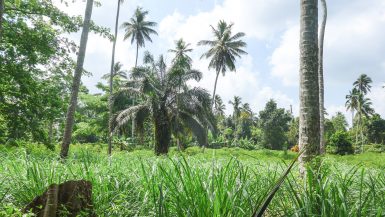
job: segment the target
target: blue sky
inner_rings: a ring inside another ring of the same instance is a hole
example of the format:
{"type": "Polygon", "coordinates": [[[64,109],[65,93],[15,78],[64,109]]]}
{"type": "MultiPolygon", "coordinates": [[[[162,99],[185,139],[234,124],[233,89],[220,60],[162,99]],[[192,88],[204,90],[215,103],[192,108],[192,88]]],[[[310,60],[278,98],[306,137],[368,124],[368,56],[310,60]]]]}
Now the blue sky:
{"type": "MultiPolygon", "coordinates": [[[[262,109],[269,98],[275,99],[281,107],[288,109],[293,105],[294,112],[298,113],[299,37],[299,1],[289,0],[138,0],[126,0],[122,6],[120,23],[129,20],[135,8],[140,6],[149,11],[149,19],[158,23],[157,29],[159,36],[153,36],[153,43],[147,43],[145,49],[141,49],[141,53],[148,50],[155,55],[165,54],[167,60],[173,58],[166,51],[172,47],[175,40],[183,38],[193,46],[194,50],[192,54],[194,67],[202,71],[205,76],[200,83],[190,85],[199,85],[212,92],[215,75],[214,71],[207,70],[208,62],[199,58],[206,48],[195,46],[199,40],[212,38],[209,25],[214,25],[221,19],[234,23],[234,32],[242,31],[246,33],[247,50],[248,54],[237,62],[237,72],[228,72],[225,77],[219,77],[218,92],[227,103],[235,94],[250,104],[255,111],[262,109]]],[[[374,81],[372,91],[369,96],[372,100],[375,110],[385,118],[385,89],[381,88],[385,81],[385,0],[340,0],[328,2],[328,20],[325,39],[324,63],[325,71],[325,100],[327,112],[331,115],[338,111],[344,112],[350,121],[349,113],[344,108],[345,96],[350,90],[355,79],[362,73],[368,74],[374,81]]],[[[101,76],[109,71],[111,54],[111,43],[97,35],[92,34],[89,38],[85,63],[85,68],[94,74],[90,77],[83,77],[83,83],[94,93],[98,91],[95,87],[101,76]]],[[[115,0],[99,0],[103,6],[94,8],[92,19],[98,24],[113,29],[117,4],[115,0]]],[[[135,48],[127,41],[122,41],[124,32],[121,28],[118,35],[117,53],[117,59],[124,64],[125,69],[129,69],[133,66],[135,58],[135,48]]],[[[83,15],[86,2],[78,1],[66,7],[57,1],[61,8],[72,15],[83,15]]],[[[79,34],[74,34],[70,36],[75,42],[79,42],[79,34]]],[[[227,104],[227,112],[231,113],[231,107],[227,104]]]]}

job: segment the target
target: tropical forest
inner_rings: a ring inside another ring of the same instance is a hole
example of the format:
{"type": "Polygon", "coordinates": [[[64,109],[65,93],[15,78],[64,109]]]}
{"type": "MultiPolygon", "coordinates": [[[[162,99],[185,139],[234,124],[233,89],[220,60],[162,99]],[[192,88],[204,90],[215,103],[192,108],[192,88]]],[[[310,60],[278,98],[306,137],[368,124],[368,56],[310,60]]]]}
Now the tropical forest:
{"type": "Polygon", "coordinates": [[[151,216],[162,217],[271,217],[275,216],[322,217],[385,217],[385,4],[382,0],[301,0],[297,1],[279,0],[62,0],[0,0],[0,217],[79,217],[151,216]]]}

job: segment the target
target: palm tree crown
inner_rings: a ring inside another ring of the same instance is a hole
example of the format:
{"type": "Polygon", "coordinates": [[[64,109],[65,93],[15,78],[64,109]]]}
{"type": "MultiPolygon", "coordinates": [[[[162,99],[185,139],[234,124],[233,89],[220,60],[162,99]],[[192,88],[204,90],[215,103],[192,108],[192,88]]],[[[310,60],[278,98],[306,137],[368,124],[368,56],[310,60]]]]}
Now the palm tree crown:
{"type": "Polygon", "coordinates": [[[203,40],[198,43],[198,45],[207,45],[211,47],[207,52],[203,54],[201,58],[211,58],[209,65],[209,69],[214,68],[218,73],[222,72],[223,75],[228,69],[231,71],[235,71],[236,69],[235,65],[236,57],[240,58],[244,54],[248,54],[242,49],[246,47],[246,43],[240,39],[245,36],[245,33],[241,32],[232,35],[232,30],[233,24],[228,24],[224,21],[221,20],[218,24],[216,29],[212,26],[210,26],[214,35],[214,40],[203,40]]]}
{"type": "Polygon", "coordinates": [[[209,50],[202,55],[201,58],[211,59],[208,67],[209,69],[214,68],[216,71],[216,76],[212,98],[212,104],[214,107],[215,101],[216,90],[219,73],[221,73],[224,75],[227,70],[234,71],[236,70],[235,63],[237,57],[240,58],[244,54],[248,54],[242,49],[246,47],[246,43],[240,39],[245,36],[245,33],[239,32],[232,36],[232,28],[233,24],[228,24],[224,21],[220,21],[217,26],[217,30],[212,26],[211,26],[214,36],[214,40],[203,40],[198,43],[198,45],[206,45],[210,46],[209,50]]]}
{"type": "Polygon", "coordinates": [[[365,74],[361,74],[357,80],[353,83],[355,89],[356,88],[360,93],[364,94],[368,94],[366,93],[370,92],[371,87],[372,79],[365,74]]]}
{"type": "Polygon", "coordinates": [[[124,40],[131,38],[131,43],[132,45],[135,41],[139,47],[144,47],[145,45],[145,41],[147,40],[151,42],[152,42],[150,35],[153,34],[157,35],[157,32],[153,29],[150,27],[154,27],[158,24],[156,22],[146,21],[146,16],[147,16],[149,12],[148,11],[144,11],[141,7],[138,7],[135,11],[134,15],[130,20],[130,22],[125,22],[122,24],[122,28],[124,28],[126,32],[124,36],[124,40]]]}
{"type": "Polygon", "coordinates": [[[192,44],[188,43],[186,43],[183,39],[179,39],[179,40],[175,42],[176,47],[174,48],[176,49],[170,49],[169,52],[171,52],[175,54],[175,56],[173,60],[173,62],[177,61],[177,60],[182,58],[185,59],[191,64],[192,60],[191,57],[188,56],[187,53],[192,52],[193,49],[192,49],[188,47],[192,44]]]}

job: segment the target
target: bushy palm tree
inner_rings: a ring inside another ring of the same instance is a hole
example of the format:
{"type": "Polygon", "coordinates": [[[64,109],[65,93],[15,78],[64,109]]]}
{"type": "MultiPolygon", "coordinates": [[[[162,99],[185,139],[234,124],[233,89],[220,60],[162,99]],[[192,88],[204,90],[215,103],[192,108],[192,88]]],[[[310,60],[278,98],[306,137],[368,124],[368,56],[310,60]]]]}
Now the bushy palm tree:
{"type": "Polygon", "coordinates": [[[242,32],[239,32],[233,35],[232,30],[233,24],[228,24],[224,21],[221,20],[217,25],[217,29],[211,26],[214,37],[214,40],[202,40],[197,44],[200,45],[210,46],[209,50],[200,57],[210,59],[209,69],[213,68],[216,72],[216,77],[214,85],[213,96],[213,106],[215,102],[216,89],[218,79],[220,72],[224,75],[228,70],[232,71],[236,71],[235,63],[237,57],[239,58],[243,55],[248,53],[242,49],[246,47],[246,43],[240,39],[246,35],[242,32]]]}
{"type": "Polygon", "coordinates": [[[180,127],[179,129],[189,129],[193,134],[201,145],[206,145],[207,139],[206,126],[215,131],[215,120],[211,111],[210,96],[206,90],[199,88],[194,88],[190,89],[186,84],[187,81],[192,80],[200,81],[202,73],[195,70],[191,70],[181,75],[175,72],[174,66],[167,69],[162,56],[156,62],[151,54],[146,53],[144,57],[144,66],[134,68],[127,86],[122,91],[127,93],[136,95],[139,99],[138,105],[132,106],[118,113],[116,120],[117,122],[117,127],[121,126],[134,117],[136,121],[136,125],[142,125],[145,120],[150,120],[154,123],[155,129],[155,154],[167,154],[170,143],[171,134],[177,123],[180,127]],[[182,87],[179,92],[177,90],[182,82],[182,87]],[[179,114],[177,118],[176,114],[179,114]]]}

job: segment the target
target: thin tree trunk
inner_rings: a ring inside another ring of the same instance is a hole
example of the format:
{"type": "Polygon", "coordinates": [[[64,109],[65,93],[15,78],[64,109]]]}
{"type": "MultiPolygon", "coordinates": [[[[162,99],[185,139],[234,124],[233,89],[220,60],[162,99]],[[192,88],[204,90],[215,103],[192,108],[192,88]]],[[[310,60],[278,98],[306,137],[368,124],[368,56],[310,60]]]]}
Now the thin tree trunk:
{"type": "Polygon", "coordinates": [[[78,96],[79,89],[81,80],[81,76],[83,72],[83,67],[85,56],[89,30],[92,12],[93,6],[93,0],[87,0],[87,2],[84,20],[81,38],[79,51],[77,59],[77,63],[74,75],[70,102],[67,112],[65,128],[61,150],[60,154],[61,158],[66,158],[68,155],[69,147],[71,140],[72,133],[74,121],[74,117],[77,104],[78,96]]]}
{"type": "MultiPolygon", "coordinates": [[[[135,133],[135,117],[133,117],[132,120],[132,130],[131,135],[133,140],[134,139],[135,133]]],[[[136,57],[135,64],[135,68],[137,67],[138,55],[139,45],[137,41],[136,52],[136,57]]],[[[136,105],[135,104],[135,98],[133,98],[132,106],[136,105]]]]}
{"type": "Polygon", "coordinates": [[[50,120],[49,125],[49,136],[48,134],[49,138],[49,145],[52,146],[52,142],[53,138],[52,140],[53,136],[53,123],[54,125],[53,120],[50,120]]]}
{"type": "Polygon", "coordinates": [[[319,94],[318,71],[318,0],[301,0],[300,38],[300,110],[299,133],[299,146],[301,151],[304,150],[304,151],[300,158],[300,170],[301,174],[305,174],[305,163],[311,161],[314,156],[319,154],[320,135],[319,133],[320,127],[319,104],[319,94]]]}
{"type": "Polygon", "coordinates": [[[176,135],[176,139],[178,150],[181,151],[182,149],[181,145],[180,147],[179,133],[178,130],[179,132],[179,127],[178,123],[179,117],[179,101],[178,94],[180,93],[181,77],[180,75],[180,77],[178,91],[176,99],[176,109],[177,107],[176,114],[176,124],[177,128],[176,128],[177,130],[176,135]]]}
{"type": "Polygon", "coordinates": [[[117,38],[118,28],[120,9],[120,0],[117,0],[118,4],[117,9],[116,19],[115,26],[115,32],[113,44],[112,53],[111,66],[110,70],[109,89],[110,96],[109,97],[109,118],[108,122],[109,126],[108,145],[108,155],[111,156],[112,148],[112,136],[113,132],[112,127],[112,123],[113,103],[113,83],[114,73],[115,57],[115,53],[117,38]]]}
{"type": "Polygon", "coordinates": [[[0,43],[2,43],[3,29],[3,22],[4,6],[4,0],[0,0],[0,43]]]}
{"type": "Polygon", "coordinates": [[[327,9],[326,0],[321,0],[321,4],[323,9],[323,15],[319,39],[319,59],[318,76],[319,82],[319,98],[320,106],[319,104],[320,114],[320,153],[323,154],[326,152],[325,142],[324,131],[324,116],[325,112],[324,101],[324,86],[323,65],[323,52],[324,40],[325,30],[327,18],[327,9]]]}
{"type": "Polygon", "coordinates": [[[217,83],[219,75],[219,72],[217,72],[215,81],[214,86],[213,95],[212,102],[212,106],[216,105],[215,104],[215,97],[216,93],[217,83]]]}

